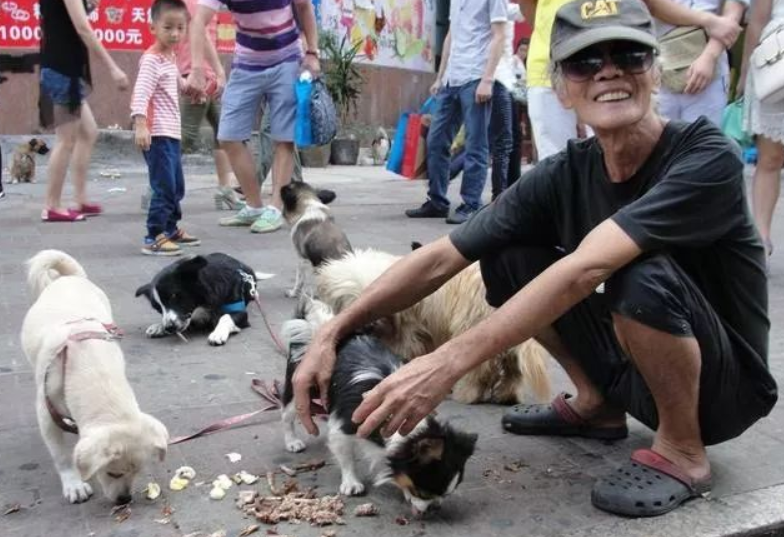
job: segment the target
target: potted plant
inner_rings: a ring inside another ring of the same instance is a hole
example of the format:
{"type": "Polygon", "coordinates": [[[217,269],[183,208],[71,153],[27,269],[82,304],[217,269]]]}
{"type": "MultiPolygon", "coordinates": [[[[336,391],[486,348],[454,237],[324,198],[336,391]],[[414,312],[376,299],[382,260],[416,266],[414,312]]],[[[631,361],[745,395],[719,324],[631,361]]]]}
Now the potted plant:
{"type": "Polygon", "coordinates": [[[356,65],[355,60],[361,48],[362,43],[351,44],[347,35],[340,38],[334,33],[326,32],[320,36],[320,42],[325,62],[324,81],[338,111],[340,124],[337,137],[331,143],[331,160],[333,164],[353,165],[357,163],[360,143],[356,136],[348,135],[346,131],[350,122],[356,115],[358,99],[365,81],[356,65]]]}

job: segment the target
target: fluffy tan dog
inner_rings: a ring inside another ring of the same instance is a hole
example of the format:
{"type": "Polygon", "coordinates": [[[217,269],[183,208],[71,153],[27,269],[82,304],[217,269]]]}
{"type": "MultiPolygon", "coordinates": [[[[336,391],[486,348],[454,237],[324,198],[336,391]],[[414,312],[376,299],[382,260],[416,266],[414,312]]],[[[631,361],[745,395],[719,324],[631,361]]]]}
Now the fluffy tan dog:
{"type": "Polygon", "coordinates": [[[36,165],[35,154],[45,155],[49,152],[49,148],[43,140],[36,138],[31,138],[29,141],[19,145],[14,150],[10,172],[11,180],[11,184],[22,182],[35,183],[36,165]]]}
{"type": "Polygon", "coordinates": [[[133,481],[147,460],[153,457],[163,460],[167,450],[168,432],[164,425],[152,416],[141,412],[131,387],[126,379],[124,358],[118,342],[112,336],[113,318],[110,304],[105,294],[88,279],[82,267],[71,257],[59,250],[43,250],[28,262],[28,282],[34,302],[24,320],[21,336],[23,349],[34,368],[37,389],[36,406],[39,427],[61,479],[64,497],[71,503],[86,501],[93,493],[88,480],[96,477],[108,499],[119,504],[131,501],[133,481]],[[73,449],[67,441],[64,428],[66,415],[78,426],[78,441],[73,449]]]}
{"type": "MultiPolygon", "coordinates": [[[[492,313],[493,309],[486,303],[484,286],[478,264],[474,263],[453,278],[433,294],[406,310],[378,322],[374,331],[393,351],[407,360],[429,353],[447,341],[464,332],[492,313]]],[[[487,361],[463,377],[455,386],[453,392],[454,399],[464,403],[490,402],[508,404],[522,401],[527,393],[532,393],[538,400],[547,398],[551,390],[545,362],[546,358],[544,349],[532,339],[487,361]]],[[[328,262],[316,272],[316,296],[338,312],[354,301],[368,285],[390,267],[399,257],[373,249],[355,251],[338,260],[328,262]]]]}

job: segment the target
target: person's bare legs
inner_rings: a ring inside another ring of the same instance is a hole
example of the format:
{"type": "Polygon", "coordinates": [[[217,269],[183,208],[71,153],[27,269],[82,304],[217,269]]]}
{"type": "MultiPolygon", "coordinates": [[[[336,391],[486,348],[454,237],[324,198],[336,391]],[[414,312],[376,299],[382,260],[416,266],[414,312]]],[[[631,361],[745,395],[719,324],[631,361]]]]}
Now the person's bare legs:
{"type": "Polygon", "coordinates": [[[80,125],[79,118],[55,127],[56,139],[49,158],[47,169],[47,185],[45,203],[46,209],[59,212],[63,212],[62,203],[62,192],[70,160],[75,147],[80,125]]]}
{"type": "Polygon", "coordinates": [[[773,216],[780,192],[780,177],[784,160],[784,145],[759,135],[757,139],[758,160],[752,184],[752,204],[754,219],[764,243],[768,255],[772,246],[771,237],[771,228],[773,216]]]}
{"type": "Polygon", "coordinates": [[[611,407],[607,404],[603,395],[588,377],[577,361],[572,357],[554,328],[547,327],[534,337],[553,357],[564,370],[569,378],[575,386],[576,394],[567,400],[567,404],[580,416],[592,424],[601,427],[613,427],[625,424],[625,412],[611,407]]]}
{"type": "Polygon", "coordinates": [[[281,189],[290,183],[294,168],[294,144],[291,142],[276,142],[274,148],[274,154],[272,170],[273,189],[272,194],[271,204],[278,209],[282,211],[281,189]]]}
{"type": "Polygon", "coordinates": [[[76,140],[71,158],[71,178],[74,188],[74,198],[78,206],[89,203],[86,197],[86,188],[87,178],[91,157],[92,151],[98,136],[98,132],[97,125],[89,105],[85,102],[82,106],[81,113],[81,118],[77,132],[76,140]]]}
{"type": "Polygon", "coordinates": [[[219,188],[231,188],[234,176],[229,158],[225,150],[219,149],[215,149],[213,152],[219,188]]]}
{"type": "Polygon", "coordinates": [[[628,318],[613,314],[614,326],[619,342],[643,378],[654,399],[659,420],[652,449],[669,460],[695,480],[700,480],[710,475],[710,466],[702,439],[698,413],[701,365],[701,353],[698,343],[694,337],[679,337],[655,329],[628,318]]]}
{"type": "Polygon", "coordinates": [[[235,141],[221,141],[221,148],[226,152],[231,166],[238,181],[246,200],[247,206],[251,208],[261,208],[263,205],[261,199],[260,188],[256,180],[255,165],[254,161],[249,149],[243,142],[235,141]]]}

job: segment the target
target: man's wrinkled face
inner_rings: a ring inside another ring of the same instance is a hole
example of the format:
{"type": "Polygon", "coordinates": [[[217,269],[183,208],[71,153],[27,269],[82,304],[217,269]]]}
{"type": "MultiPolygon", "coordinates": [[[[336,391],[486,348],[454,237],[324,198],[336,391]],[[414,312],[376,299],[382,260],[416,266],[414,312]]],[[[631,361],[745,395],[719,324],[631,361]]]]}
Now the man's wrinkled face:
{"type": "Polygon", "coordinates": [[[590,46],[559,62],[557,68],[560,72],[561,80],[558,95],[565,107],[574,109],[581,121],[597,130],[612,130],[639,122],[651,108],[651,97],[657,82],[654,70],[654,51],[649,47],[629,41],[611,41],[590,46]]]}

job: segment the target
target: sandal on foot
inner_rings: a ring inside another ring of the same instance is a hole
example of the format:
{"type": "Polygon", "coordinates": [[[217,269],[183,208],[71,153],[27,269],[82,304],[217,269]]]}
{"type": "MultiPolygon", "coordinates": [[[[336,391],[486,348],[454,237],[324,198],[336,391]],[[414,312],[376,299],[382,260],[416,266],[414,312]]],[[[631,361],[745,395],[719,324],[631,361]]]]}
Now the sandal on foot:
{"type": "Polygon", "coordinates": [[[41,214],[41,220],[45,222],[68,222],[85,221],[85,216],[77,211],[69,209],[64,211],[58,211],[50,209],[44,209],[41,214]]]}
{"type": "Polygon", "coordinates": [[[611,475],[599,480],[593,488],[591,498],[592,504],[599,509],[616,514],[635,517],[658,516],[674,510],[686,501],[704,495],[711,490],[711,476],[697,482],[687,475],[666,458],[650,449],[639,449],[632,454],[630,460],[611,475]]]}
{"type": "Polygon", "coordinates": [[[575,436],[595,439],[612,440],[624,439],[629,435],[627,425],[607,427],[597,426],[586,420],[576,413],[566,401],[572,395],[561,392],[550,404],[517,404],[505,412],[502,421],[503,429],[514,434],[529,435],[575,436]]]}
{"type": "Polygon", "coordinates": [[[87,217],[101,215],[103,211],[102,206],[99,204],[83,203],[85,204],[81,204],[77,211],[87,217]]]}

